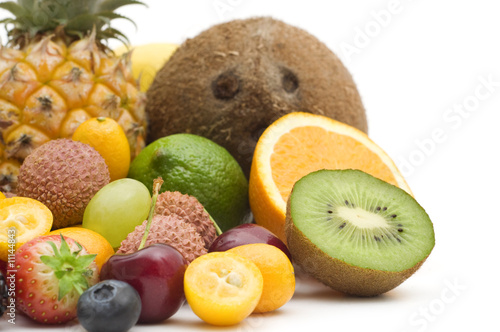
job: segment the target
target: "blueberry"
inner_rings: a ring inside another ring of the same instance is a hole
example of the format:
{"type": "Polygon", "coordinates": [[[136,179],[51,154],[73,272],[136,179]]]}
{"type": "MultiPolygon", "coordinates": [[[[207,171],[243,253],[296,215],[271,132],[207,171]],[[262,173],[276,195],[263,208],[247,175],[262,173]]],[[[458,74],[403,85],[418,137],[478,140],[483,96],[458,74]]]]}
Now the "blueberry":
{"type": "Polygon", "coordinates": [[[77,311],[78,320],[83,327],[90,332],[122,332],[127,331],[137,323],[141,312],[141,300],[137,291],[127,283],[120,281],[111,279],[100,282],[86,290],[80,297],[78,302],[77,311]]]}

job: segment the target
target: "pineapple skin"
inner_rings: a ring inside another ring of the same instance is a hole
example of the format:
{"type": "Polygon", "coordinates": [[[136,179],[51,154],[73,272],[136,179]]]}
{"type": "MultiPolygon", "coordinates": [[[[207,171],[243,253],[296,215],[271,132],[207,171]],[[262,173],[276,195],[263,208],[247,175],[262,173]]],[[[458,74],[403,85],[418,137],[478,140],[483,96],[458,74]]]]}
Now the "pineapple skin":
{"type": "Polygon", "coordinates": [[[145,110],[146,96],[139,89],[138,83],[132,75],[131,58],[130,53],[116,57],[111,53],[100,50],[95,40],[95,34],[91,35],[66,46],[64,42],[50,35],[29,45],[21,50],[0,46],[0,192],[15,192],[18,171],[21,163],[33,150],[50,140],[61,138],[70,138],[80,123],[92,117],[110,117],[117,121],[125,131],[130,146],[132,159],[144,148],[147,126],[145,110]]]}

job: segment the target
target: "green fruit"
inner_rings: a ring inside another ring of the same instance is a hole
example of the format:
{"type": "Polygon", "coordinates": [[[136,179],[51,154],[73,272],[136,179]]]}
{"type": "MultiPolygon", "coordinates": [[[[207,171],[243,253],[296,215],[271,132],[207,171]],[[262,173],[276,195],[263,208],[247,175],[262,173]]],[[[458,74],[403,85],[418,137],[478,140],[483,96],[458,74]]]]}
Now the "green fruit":
{"type": "Polygon", "coordinates": [[[427,214],[414,198],[403,190],[358,170],[321,170],[307,175],[296,182],[288,199],[285,231],[289,248],[295,262],[307,272],[333,289],[349,294],[363,296],[374,296],[388,291],[399,285],[416,271],[430,254],[435,242],[433,226],[427,214]]]}
{"type": "Polygon", "coordinates": [[[134,230],[136,226],[140,225],[147,219],[151,202],[151,197],[149,192],[145,185],[140,182],[133,179],[124,178],[112,182],[100,189],[90,201],[86,208],[84,213],[82,226],[92,230],[100,234],[107,239],[114,249],[118,248],[123,240],[134,230]]]}
{"type": "Polygon", "coordinates": [[[222,147],[208,139],[200,136],[189,134],[176,134],[161,138],[150,144],[135,158],[131,165],[128,176],[144,183],[152,191],[153,180],[160,176],[165,180],[160,191],[176,191],[196,197],[221,228],[224,231],[245,222],[249,214],[248,189],[248,182],[236,160],[222,147]]]}

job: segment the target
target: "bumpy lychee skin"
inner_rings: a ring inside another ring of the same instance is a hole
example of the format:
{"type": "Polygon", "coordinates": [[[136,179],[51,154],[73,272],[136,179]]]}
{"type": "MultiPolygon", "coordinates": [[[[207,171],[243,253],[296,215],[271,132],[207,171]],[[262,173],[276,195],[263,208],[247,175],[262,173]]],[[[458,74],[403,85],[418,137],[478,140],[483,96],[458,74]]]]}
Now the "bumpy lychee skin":
{"type": "MultiPolygon", "coordinates": [[[[199,256],[207,253],[204,242],[193,225],[187,223],[175,215],[163,216],[165,215],[155,215],[152,220],[149,232],[145,243],[145,247],[153,244],[160,243],[168,244],[178,250],[189,263],[199,256]]],[[[117,254],[129,254],[137,251],[144,235],[147,222],[146,219],[142,224],[135,227],[134,231],[130,233],[122,242],[117,254]]]]}
{"type": "Polygon", "coordinates": [[[93,148],[86,144],[68,139],[58,139],[47,142],[33,151],[25,160],[21,166],[18,179],[17,195],[35,199],[45,204],[54,215],[53,229],[65,227],[78,224],[82,222],[85,208],[93,196],[104,186],[109,183],[110,177],[107,165],[101,155],[93,148]]]}
{"type": "Polygon", "coordinates": [[[177,191],[171,192],[166,191],[160,194],[158,197],[154,213],[167,216],[172,214],[176,215],[186,222],[193,225],[205,243],[205,248],[208,249],[217,236],[215,227],[209,215],[206,211],[201,203],[193,196],[181,193],[177,191]]]}

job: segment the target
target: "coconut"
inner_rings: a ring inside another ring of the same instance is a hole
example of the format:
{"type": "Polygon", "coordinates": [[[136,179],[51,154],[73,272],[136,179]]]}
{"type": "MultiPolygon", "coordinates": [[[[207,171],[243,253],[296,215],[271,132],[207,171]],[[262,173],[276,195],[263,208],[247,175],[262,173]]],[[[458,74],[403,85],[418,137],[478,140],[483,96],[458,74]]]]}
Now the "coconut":
{"type": "Polygon", "coordinates": [[[352,77],[335,54],[328,47],[306,31],[271,18],[252,18],[244,20],[237,20],[217,25],[186,41],[158,72],[147,94],[147,104],[146,111],[150,119],[149,142],[171,134],[184,132],[205,136],[226,148],[240,164],[244,172],[248,176],[255,146],[262,132],[274,121],[285,114],[296,111],[308,112],[328,116],[367,132],[367,123],[364,108],[352,77]]]}

